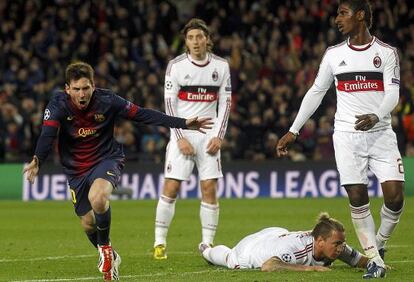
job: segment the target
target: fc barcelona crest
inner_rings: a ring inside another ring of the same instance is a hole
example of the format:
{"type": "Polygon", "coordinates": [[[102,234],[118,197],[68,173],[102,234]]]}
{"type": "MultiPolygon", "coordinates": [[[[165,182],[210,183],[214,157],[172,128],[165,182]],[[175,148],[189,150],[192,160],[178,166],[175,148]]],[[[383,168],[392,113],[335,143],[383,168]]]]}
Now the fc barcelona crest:
{"type": "Polygon", "coordinates": [[[212,72],[212,77],[213,81],[217,81],[218,79],[218,74],[217,70],[214,70],[213,74],[212,72]]]}
{"type": "Polygon", "coordinates": [[[95,121],[98,122],[103,122],[105,120],[105,116],[102,114],[95,114],[94,117],[95,121]]]}
{"type": "Polygon", "coordinates": [[[379,68],[380,67],[382,62],[380,57],[379,56],[375,56],[373,60],[373,63],[376,68],[379,68]]]}

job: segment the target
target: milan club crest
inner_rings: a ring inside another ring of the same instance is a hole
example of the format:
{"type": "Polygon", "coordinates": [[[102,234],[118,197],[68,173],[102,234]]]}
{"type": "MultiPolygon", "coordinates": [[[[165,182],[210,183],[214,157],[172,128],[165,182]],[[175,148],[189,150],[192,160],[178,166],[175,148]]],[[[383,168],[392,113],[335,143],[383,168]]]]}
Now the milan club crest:
{"type": "Polygon", "coordinates": [[[218,79],[218,73],[215,69],[213,73],[212,72],[212,77],[213,81],[217,81],[218,79]]]}
{"type": "Polygon", "coordinates": [[[379,68],[380,67],[382,62],[380,57],[379,56],[375,56],[373,60],[373,63],[376,68],[379,68]]]}

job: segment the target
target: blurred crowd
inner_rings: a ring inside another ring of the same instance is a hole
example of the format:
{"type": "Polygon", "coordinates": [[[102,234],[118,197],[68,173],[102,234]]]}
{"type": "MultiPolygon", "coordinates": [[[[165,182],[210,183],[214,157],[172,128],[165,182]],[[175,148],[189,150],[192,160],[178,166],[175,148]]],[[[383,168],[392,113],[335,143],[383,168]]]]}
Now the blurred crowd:
{"type": "MultiPolygon", "coordinates": [[[[279,1],[265,0],[237,0],[221,1],[213,0],[185,1],[186,13],[181,12],[183,1],[117,0],[18,0],[14,1],[0,1],[0,162],[17,162],[29,160],[40,132],[43,111],[52,94],[64,87],[64,71],[67,64],[76,60],[82,60],[94,66],[96,73],[96,87],[111,88],[121,96],[141,106],[163,110],[163,86],[165,70],[169,60],[183,52],[183,39],[179,31],[191,16],[204,19],[212,30],[215,53],[229,60],[233,87],[233,107],[226,136],[222,148],[223,160],[255,160],[274,159],[276,142],[290,127],[306,91],[312,84],[325,49],[344,40],[334,24],[338,1],[330,0],[315,1],[295,0],[279,1]]],[[[393,114],[393,128],[397,132],[400,151],[404,156],[414,156],[414,71],[414,11],[405,0],[371,1],[374,9],[372,33],[385,42],[398,48],[401,62],[401,81],[400,102],[393,114]]],[[[323,104],[303,128],[296,144],[291,148],[289,158],[295,161],[310,159],[327,160],[334,158],[332,142],[333,122],[336,106],[336,95],[332,87],[325,97],[323,104]]],[[[128,160],[162,163],[169,133],[167,129],[132,124],[128,121],[118,121],[114,135],[124,146],[128,160]]]]}

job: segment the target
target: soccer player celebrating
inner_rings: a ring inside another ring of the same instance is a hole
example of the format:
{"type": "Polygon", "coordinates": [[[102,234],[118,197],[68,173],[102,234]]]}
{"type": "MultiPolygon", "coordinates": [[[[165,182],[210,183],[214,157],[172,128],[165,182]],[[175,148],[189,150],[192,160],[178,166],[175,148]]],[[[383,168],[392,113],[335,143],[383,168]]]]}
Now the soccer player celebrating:
{"type": "Polygon", "coordinates": [[[112,247],[109,236],[111,220],[111,212],[109,201],[110,194],[117,186],[124,163],[124,155],[122,147],[113,137],[114,123],[116,118],[124,118],[143,123],[183,129],[193,129],[204,133],[203,129],[211,129],[213,122],[208,118],[199,118],[186,119],[168,116],[160,112],[149,109],[141,108],[136,105],[125,100],[110,90],[95,88],[94,79],[94,71],[90,65],[82,62],[69,64],[66,70],[66,80],[65,91],[57,92],[50,101],[44,113],[44,119],[41,135],[38,140],[33,160],[24,170],[29,181],[33,183],[41,165],[45,160],[52,147],[54,139],[59,135],[59,149],[60,159],[68,180],[76,215],[80,217],[81,224],[92,244],[98,249],[99,257],[98,267],[105,280],[119,280],[118,268],[122,259],[112,247]]]}
{"type": "Polygon", "coordinates": [[[249,235],[244,238],[232,249],[222,245],[211,247],[202,243],[199,249],[203,257],[209,262],[215,265],[227,267],[231,269],[244,269],[259,268],[263,271],[279,271],[283,270],[302,271],[329,271],[329,267],[334,260],[339,259],[351,266],[356,267],[365,267],[369,259],[345,243],[345,231],[343,225],[338,221],[332,218],[326,213],[321,213],[315,226],[312,231],[304,231],[290,232],[286,229],[278,227],[274,227],[266,228],[256,233],[249,235]]]}
{"type": "Polygon", "coordinates": [[[217,179],[222,176],[220,154],[221,144],[225,134],[231,106],[231,86],[229,66],[227,61],[211,53],[212,44],[209,31],[205,22],[199,19],[191,19],[185,26],[182,32],[184,36],[187,52],[170,61],[167,68],[165,78],[165,103],[166,113],[173,116],[186,117],[193,115],[210,117],[215,120],[215,127],[205,135],[191,132],[187,130],[175,129],[171,130],[171,137],[166,151],[164,188],[156,209],[154,253],[154,259],[166,259],[166,239],[169,227],[175,212],[175,204],[181,181],[188,180],[195,164],[197,167],[200,180],[201,194],[200,217],[202,228],[202,242],[206,244],[213,244],[219,217],[219,207],[216,195],[217,179]]]}
{"type": "Polygon", "coordinates": [[[391,127],[391,112],[398,103],[399,95],[400,73],[398,55],[396,49],[384,43],[368,32],[372,22],[371,6],[367,0],[341,0],[337,12],[336,23],[340,32],[348,37],[345,41],[326,50],[313,86],[306,93],[296,118],[288,133],[281,138],[276,148],[279,156],[287,155],[287,146],[294,142],[302,126],[317,109],[330,86],[334,81],[337,94],[337,111],[335,117],[335,129],[333,137],[336,162],[340,176],[340,181],[348,193],[353,224],[361,245],[370,261],[364,278],[385,277],[384,247],[399,221],[402,211],[404,199],[403,191],[404,174],[401,156],[398,150],[396,136],[391,127]],[[381,224],[376,235],[374,222],[370,210],[367,186],[368,182],[367,172],[369,168],[380,181],[384,197],[384,203],[380,212],[381,224]]]}

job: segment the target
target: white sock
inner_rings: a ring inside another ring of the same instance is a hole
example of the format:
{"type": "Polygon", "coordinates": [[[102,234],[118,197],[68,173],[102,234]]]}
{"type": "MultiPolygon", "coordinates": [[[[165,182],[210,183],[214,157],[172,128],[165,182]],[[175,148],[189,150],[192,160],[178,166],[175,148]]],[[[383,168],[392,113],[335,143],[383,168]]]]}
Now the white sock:
{"type": "Polygon", "coordinates": [[[165,196],[161,195],[158,202],[156,211],[155,228],[155,238],[154,247],[160,244],[166,245],[166,240],[169,226],[171,222],[175,212],[175,204],[176,200],[165,196]]]}
{"type": "Polygon", "coordinates": [[[213,243],[218,223],[219,217],[219,206],[218,204],[214,205],[203,202],[201,202],[200,209],[200,217],[202,228],[202,242],[203,242],[209,245],[213,243]]]}
{"type": "Polygon", "coordinates": [[[359,207],[355,207],[350,204],[351,212],[351,216],[354,227],[360,243],[366,255],[370,259],[375,258],[376,263],[381,266],[385,265],[380,257],[378,251],[376,243],[375,234],[375,224],[369,208],[370,203],[359,207]],[[376,260],[378,256],[379,260],[376,260]]]}
{"type": "Polygon", "coordinates": [[[215,265],[228,267],[227,266],[227,257],[230,253],[231,249],[226,246],[222,245],[219,245],[212,248],[207,248],[203,253],[203,257],[208,261],[215,265]]]}
{"type": "Polygon", "coordinates": [[[381,224],[376,235],[376,240],[377,248],[379,249],[383,248],[393,232],[399,220],[403,209],[402,208],[398,211],[393,211],[388,208],[383,203],[380,213],[381,220],[381,224]]]}

